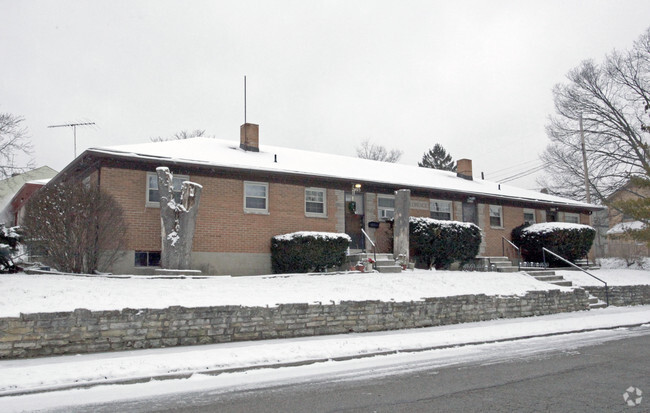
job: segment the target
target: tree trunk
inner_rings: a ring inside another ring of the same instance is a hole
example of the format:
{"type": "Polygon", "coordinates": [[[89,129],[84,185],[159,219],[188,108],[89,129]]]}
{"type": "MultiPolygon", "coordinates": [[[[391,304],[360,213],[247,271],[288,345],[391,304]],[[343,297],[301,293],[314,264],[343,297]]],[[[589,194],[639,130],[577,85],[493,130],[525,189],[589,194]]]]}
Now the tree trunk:
{"type": "Polygon", "coordinates": [[[202,186],[192,182],[183,182],[181,192],[181,202],[177,203],[174,198],[173,187],[173,176],[167,167],[158,167],[156,171],[158,176],[158,189],[160,196],[161,230],[162,247],[161,252],[161,268],[166,269],[190,269],[191,260],[190,259],[193,239],[202,186]]]}

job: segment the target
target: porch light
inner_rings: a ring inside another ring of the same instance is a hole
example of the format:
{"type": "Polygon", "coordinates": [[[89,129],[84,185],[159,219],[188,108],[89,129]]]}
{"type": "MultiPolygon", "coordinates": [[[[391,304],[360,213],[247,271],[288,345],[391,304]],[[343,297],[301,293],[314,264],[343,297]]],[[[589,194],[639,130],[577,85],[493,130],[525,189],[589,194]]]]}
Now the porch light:
{"type": "Polygon", "coordinates": [[[353,193],[356,193],[360,191],[362,186],[361,184],[357,183],[358,184],[354,184],[352,190],[353,193]]]}

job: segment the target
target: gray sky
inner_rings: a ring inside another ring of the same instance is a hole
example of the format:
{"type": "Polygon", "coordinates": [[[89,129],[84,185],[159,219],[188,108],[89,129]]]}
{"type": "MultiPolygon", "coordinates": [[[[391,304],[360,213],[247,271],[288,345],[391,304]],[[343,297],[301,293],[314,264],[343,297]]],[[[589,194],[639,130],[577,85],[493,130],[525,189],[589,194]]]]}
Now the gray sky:
{"type": "MultiPolygon", "coordinates": [[[[0,0],[0,111],[24,116],[33,140],[35,163],[60,170],[73,159],[73,134],[70,128],[48,129],[47,125],[91,121],[98,126],[77,129],[77,153],[89,147],[145,142],[155,136],[168,137],[181,130],[203,129],[219,138],[237,140],[243,119],[243,75],[248,75],[248,121],[260,124],[260,143],[354,156],[362,139],[405,151],[401,163],[414,164],[438,141],[455,157],[473,159],[475,175],[483,171],[490,180],[535,166],[548,141],[543,127],[553,110],[551,88],[583,59],[601,60],[611,49],[628,49],[650,24],[649,0],[603,1],[305,1],[28,1],[0,0]]],[[[536,188],[533,178],[511,181],[516,186],[536,188]]]]}

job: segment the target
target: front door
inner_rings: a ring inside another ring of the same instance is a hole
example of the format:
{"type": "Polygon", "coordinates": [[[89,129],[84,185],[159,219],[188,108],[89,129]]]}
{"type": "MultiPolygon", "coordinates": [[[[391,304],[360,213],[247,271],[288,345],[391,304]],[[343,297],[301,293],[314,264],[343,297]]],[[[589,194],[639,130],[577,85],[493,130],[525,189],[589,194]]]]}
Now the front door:
{"type": "Polygon", "coordinates": [[[476,203],[463,202],[462,206],[463,218],[463,222],[470,222],[478,225],[478,218],[477,207],[476,203]]]}
{"type": "Polygon", "coordinates": [[[364,196],[361,194],[345,193],[345,232],[351,237],[352,241],[350,247],[352,249],[357,249],[361,250],[365,249],[365,239],[361,231],[364,225],[364,196]]]}

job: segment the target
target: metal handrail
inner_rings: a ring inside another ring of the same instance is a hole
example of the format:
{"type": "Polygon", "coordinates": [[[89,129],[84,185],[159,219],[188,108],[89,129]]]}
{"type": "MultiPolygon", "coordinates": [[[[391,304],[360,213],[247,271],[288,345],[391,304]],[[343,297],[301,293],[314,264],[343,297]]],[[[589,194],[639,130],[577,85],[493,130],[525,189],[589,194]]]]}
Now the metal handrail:
{"type": "Polygon", "coordinates": [[[505,257],[505,245],[504,241],[505,241],[511,245],[517,252],[518,258],[518,270],[521,270],[521,265],[522,257],[521,252],[519,247],[518,247],[513,243],[509,240],[502,236],[502,253],[505,257]]]}
{"type": "Polygon", "coordinates": [[[376,248],[375,244],[370,238],[363,228],[361,228],[362,233],[371,244],[373,248],[374,258],[373,269],[376,269],[377,256],[376,255],[376,248]]]}
{"type": "Polygon", "coordinates": [[[546,263],[545,252],[547,252],[566,263],[587,274],[593,278],[603,283],[605,287],[606,301],[607,306],[609,306],[608,286],[606,282],[595,276],[587,271],[555,253],[544,247],[542,248],[543,256],[543,260],[546,267],[546,263]]]}

